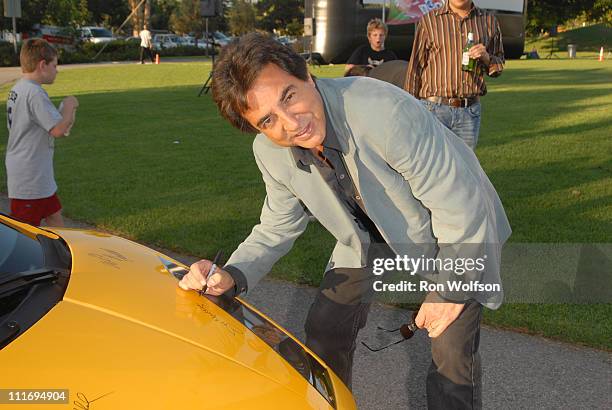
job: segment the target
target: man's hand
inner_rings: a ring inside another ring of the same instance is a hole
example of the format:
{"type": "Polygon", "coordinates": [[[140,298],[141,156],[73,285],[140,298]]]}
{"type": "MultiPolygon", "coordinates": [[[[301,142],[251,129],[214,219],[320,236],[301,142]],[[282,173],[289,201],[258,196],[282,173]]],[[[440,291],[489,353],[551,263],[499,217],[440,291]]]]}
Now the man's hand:
{"type": "Polygon", "coordinates": [[[416,325],[420,328],[427,328],[430,338],[434,338],[440,336],[452,322],[454,322],[463,310],[465,305],[461,304],[446,302],[424,302],[421,306],[415,321],[416,325]]]}
{"type": "Polygon", "coordinates": [[[205,293],[208,294],[217,296],[224,293],[235,285],[234,281],[229,273],[217,267],[206,281],[206,277],[212,266],[212,262],[208,260],[201,260],[191,265],[189,273],[185,275],[179,283],[180,287],[185,290],[201,290],[206,284],[207,288],[205,293]]]}
{"type": "Polygon", "coordinates": [[[482,44],[477,44],[473,46],[472,46],[468,52],[470,57],[472,58],[481,60],[484,64],[488,66],[490,62],[490,57],[487,51],[485,46],[482,44]]]}

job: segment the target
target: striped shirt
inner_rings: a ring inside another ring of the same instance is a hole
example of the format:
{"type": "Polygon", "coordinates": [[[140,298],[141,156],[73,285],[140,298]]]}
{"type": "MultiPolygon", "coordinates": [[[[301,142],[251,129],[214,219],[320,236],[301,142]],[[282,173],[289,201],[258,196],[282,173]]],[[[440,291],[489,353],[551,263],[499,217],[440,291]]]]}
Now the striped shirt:
{"type": "Polygon", "coordinates": [[[451,98],[463,98],[485,95],[487,91],[483,75],[485,69],[489,76],[495,77],[501,74],[505,62],[500,27],[494,16],[476,7],[473,3],[469,14],[463,18],[454,13],[447,2],[442,8],[432,11],[423,17],[417,26],[411,58],[404,88],[418,99],[433,96],[451,98]],[[475,44],[484,44],[491,60],[488,68],[479,59],[476,70],[469,72],[461,70],[463,49],[466,45],[469,31],[473,33],[475,44]]]}

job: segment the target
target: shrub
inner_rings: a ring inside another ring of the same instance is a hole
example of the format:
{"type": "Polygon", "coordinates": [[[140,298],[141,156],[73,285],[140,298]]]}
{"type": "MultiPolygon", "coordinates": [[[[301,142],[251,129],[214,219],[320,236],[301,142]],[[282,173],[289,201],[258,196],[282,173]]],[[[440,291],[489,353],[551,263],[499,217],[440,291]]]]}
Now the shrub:
{"type": "MultiPolygon", "coordinates": [[[[18,58],[14,51],[14,47],[12,43],[3,41],[0,41],[0,66],[18,66],[19,64],[18,58]]],[[[17,53],[19,53],[20,49],[20,44],[18,44],[18,48],[17,53]]]]}
{"type": "MultiPolygon", "coordinates": [[[[131,60],[136,61],[140,58],[140,48],[139,41],[129,40],[118,40],[108,43],[105,48],[105,43],[94,43],[86,42],[78,43],[73,50],[58,49],[58,59],[60,64],[89,63],[93,62],[114,61],[127,61],[131,60]],[[94,58],[104,46],[103,52],[94,60],[94,58]]],[[[206,55],[206,50],[193,46],[182,46],[174,48],[169,48],[153,52],[159,53],[161,57],[190,56],[201,56],[206,55]]],[[[5,42],[0,42],[0,66],[17,66],[18,62],[15,57],[12,44],[5,42]]]]}

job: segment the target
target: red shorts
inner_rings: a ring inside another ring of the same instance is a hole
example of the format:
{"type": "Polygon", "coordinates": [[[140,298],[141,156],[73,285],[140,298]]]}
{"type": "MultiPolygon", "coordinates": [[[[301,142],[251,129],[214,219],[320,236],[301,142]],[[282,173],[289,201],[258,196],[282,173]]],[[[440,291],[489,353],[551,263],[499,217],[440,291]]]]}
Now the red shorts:
{"type": "Polygon", "coordinates": [[[54,214],[62,209],[62,207],[57,194],[53,194],[51,197],[39,199],[16,199],[10,198],[11,216],[21,221],[36,226],[40,226],[42,219],[54,214]]]}

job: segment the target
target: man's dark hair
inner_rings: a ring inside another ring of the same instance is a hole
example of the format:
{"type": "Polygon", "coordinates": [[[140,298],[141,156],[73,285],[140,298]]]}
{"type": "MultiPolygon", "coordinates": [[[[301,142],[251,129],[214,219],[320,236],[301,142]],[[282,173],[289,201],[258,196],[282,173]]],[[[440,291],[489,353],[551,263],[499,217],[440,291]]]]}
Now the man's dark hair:
{"type": "Polygon", "coordinates": [[[234,126],[244,132],[255,133],[259,132],[245,120],[242,115],[248,108],[246,96],[260,72],[269,64],[274,64],[289,74],[307,82],[309,76],[306,61],[294,51],[266,35],[253,32],[240,37],[223,48],[213,70],[212,85],[212,91],[213,99],[221,114],[225,118],[234,126]]]}
{"type": "Polygon", "coordinates": [[[372,67],[365,65],[356,65],[352,67],[344,74],[345,77],[356,76],[368,76],[370,71],[372,67]]]}

